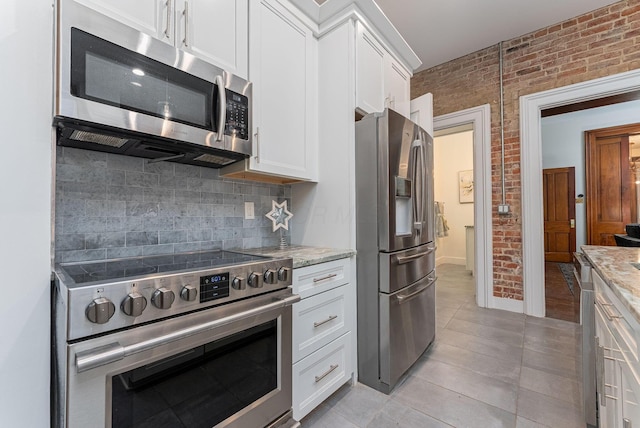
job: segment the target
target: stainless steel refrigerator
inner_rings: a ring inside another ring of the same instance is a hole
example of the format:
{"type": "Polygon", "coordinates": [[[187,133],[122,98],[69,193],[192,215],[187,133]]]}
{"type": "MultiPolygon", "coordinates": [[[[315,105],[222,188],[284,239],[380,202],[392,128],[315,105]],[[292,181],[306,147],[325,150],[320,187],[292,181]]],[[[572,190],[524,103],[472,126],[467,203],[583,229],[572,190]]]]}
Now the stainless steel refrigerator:
{"type": "Polygon", "coordinates": [[[381,113],[371,113],[356,123],[356,220],[358,327],[358,381],[388,394],[405,373],[435,339],[435,262],[433,172],[433,140],[429,134],[417,125],[393,110],[386,109],[381,113]]]}

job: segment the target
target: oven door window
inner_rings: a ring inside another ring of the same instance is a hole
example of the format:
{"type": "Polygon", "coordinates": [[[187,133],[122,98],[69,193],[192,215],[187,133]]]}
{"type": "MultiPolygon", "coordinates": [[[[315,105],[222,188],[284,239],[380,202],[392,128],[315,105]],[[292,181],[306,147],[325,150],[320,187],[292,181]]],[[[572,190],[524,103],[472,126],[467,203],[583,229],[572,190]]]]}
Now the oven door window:
{"type": "Polygon", "coordinates": [[[92,35],[76,28],[71,28],[72,51],[71,56],[71,95],[124,109],[178,122],[216,132],[213,118],[217,116],[216,108],[217,88],[215,84],[92,35]]]}
{"type": "Polygon", "coordinates": [[[269,322],[184,352],[112,377],[112,427],[213,427],[262,397],[278,388],[278,354],[277,319],[269,322]]]}

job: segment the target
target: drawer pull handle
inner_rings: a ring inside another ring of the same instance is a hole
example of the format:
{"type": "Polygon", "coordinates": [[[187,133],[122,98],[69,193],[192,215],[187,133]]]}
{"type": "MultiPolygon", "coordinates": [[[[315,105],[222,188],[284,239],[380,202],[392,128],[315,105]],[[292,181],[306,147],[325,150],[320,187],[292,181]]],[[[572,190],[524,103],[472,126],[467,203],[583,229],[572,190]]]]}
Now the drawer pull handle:
{"type": "Polygon", "coordinates": [[[338,316],[336,315],[330,315],[328,318],[322,321],[318,322],[314,322],[314,328],[316,328],[320,326],[338,318],[338,316]]]}
{"type": "Polygon", "coordinates": [[[614,306],[610,304],[603,304],[602,307],[603,311],[610,322],[611,321],[614,319],[618,319],[623,317],[620,315],[615,315],[606,307],[609,306],[614,306]]]}
{"type": "Polygon", "coordinates": [[[330,274],[320,278],[314,278],[313,281],[315,283],[329,279],[333,278],[337,276],[337,274],[333,273],[335,274],[330,274]]]}
{"type": "Polygon", "coordinates": [[[318,376],[315,376],[315,382],[317,383],[319,382],[335,370],[340,366],[336,364],[335,365],[331,365],[329,369],[324,373],[318,376]]]}

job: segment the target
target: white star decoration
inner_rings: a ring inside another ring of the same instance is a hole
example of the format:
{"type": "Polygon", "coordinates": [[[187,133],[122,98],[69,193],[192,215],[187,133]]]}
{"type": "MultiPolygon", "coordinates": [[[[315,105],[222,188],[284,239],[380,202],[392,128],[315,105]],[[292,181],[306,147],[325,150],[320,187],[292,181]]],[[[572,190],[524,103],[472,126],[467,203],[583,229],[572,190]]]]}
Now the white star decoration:
{"type": "Polygon", "coordinates": [[[273,200],[272,201],[272,210],[265,215],[268,218],[272,221],[273,225],[273,232],[280,228],[287,230],[289,229],[289,220],[294,216],[287,208],[287,202],[286,200],[280,204],[273,200]]]}

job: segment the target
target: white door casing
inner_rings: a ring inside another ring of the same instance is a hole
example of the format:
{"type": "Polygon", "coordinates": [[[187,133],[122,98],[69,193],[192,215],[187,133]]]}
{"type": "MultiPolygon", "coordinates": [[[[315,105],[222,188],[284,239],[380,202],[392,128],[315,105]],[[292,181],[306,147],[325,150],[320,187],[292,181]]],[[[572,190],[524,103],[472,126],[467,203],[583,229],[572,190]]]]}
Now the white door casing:
{"type": "Polygon", "coordinates": [[[520,97],[521,178],[522,188],[522,228],[524,312],[529,315],[540,317],[545,316],[544,256],[543,234],[542,165],[541,110],[640,90],[640,70],[634,70],[528,95],[520,97]]]}
{"type": "Polygon", "coordinates": [[[489,104],[479,106],[433,118],[433,125],[434,131],[472,123],[474,128],[473,139],[474,191],[474,222],[476,234],[475,239],[475,267],[476,303],[481,307],[496,308],[514,311],[518,311],[518,304],[514,305],[506,299],[498,299],[493,297],[493,269],[491,177],[491,121],[489,104]]]}

